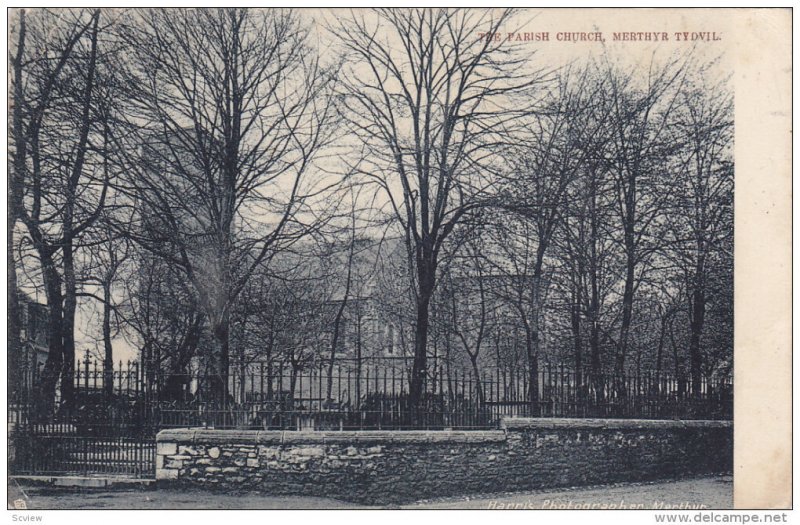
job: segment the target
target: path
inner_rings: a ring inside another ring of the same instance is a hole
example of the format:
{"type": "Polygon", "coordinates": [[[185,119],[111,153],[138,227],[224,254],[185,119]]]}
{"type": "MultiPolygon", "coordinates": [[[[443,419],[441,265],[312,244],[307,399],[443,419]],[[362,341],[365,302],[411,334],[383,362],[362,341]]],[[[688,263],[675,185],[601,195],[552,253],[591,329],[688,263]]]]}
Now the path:
{"type": "MultiPolygon", "coordinates": [[[[671,506],[695,509],[699,508],[720,509],[732,508],[732,477],[724,476],[688,480],[541,491],[465,498],[465,497],[419,502],[403,507],[413,509],[498,509],[589,508],[593,505],[597,508],[609,507],[618,508],[671,506]]],[[[8,508],[14,508],[14,500],[22,500],[30,510],[61,509],[322,509],[364,508],[356,504],[324,498],[297,496],[287,497],[252,494],[237,495],[213,493],[197,490],[184,491],[160,489],[129,489],[119,490],[59,488],[26,486],[18,486],[12,482],[8,489],[8,508]]]]}

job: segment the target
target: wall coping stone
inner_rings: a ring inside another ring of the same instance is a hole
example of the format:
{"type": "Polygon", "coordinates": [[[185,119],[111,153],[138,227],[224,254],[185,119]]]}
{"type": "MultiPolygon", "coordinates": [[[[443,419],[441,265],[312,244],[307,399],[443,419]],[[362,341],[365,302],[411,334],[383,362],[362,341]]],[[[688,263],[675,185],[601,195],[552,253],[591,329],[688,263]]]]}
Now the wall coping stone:
{"type": "Polygon", "coordinates": [[[309,444],[344,443],[350,444],[369,443],[398,443],[402,444],[425,443],[480,443],[503,442],[507,439],[504,430],[444,430],[426,431],[422,430],[392,431],[263,431],[249,430],[219,430],[182,428],[180,429],[166,429],[159,432],[156,437],[156,443],[201,444],[213,445],[224,444],[251,445],[309,444]]]}
{"type": "Polygon", "coordinates": [[[488,443],[506,441],[506,431],[568,429],[600,429],[623,430],[651,429],[716,428],[732,428],[732,421],[714,420],[669,420],[613,419],[551,418],[503,418],[500,425],[501,430],[428,430],[299,431],[227,430],[186,428],[164,429],[156,435],[156,443],[199,444],[217,445],[222,444],[257,445],[345,443],[349,444],[368,443],[398,443],[402,444],[425,443],[488,443]]]}
{"type": "Polygon", "coordinates": [[[500,425],[501,429],[509,430],[564,429],[612,429],[616,430],[653,429],[709,428],[732,428],[732,421],[718,420],[662,420],[628,419],[556,418],[503,418],[500,425]]]}

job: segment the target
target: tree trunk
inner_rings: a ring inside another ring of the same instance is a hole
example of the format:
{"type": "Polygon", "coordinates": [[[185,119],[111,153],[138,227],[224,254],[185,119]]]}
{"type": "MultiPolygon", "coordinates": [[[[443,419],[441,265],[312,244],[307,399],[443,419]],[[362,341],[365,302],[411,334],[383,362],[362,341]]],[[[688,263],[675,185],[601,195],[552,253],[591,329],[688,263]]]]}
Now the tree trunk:
{"type": "Polygon", "coordinates": [[[539,364],[538,360],[540,352],[540,332],[539,325],[541,305],[541,290],[542,272],[544,253],[544,245],[540,244],[537,250],[537,256],[533,270],[532,281],[532,291],[530,321],[526,327],[526,337],[529,371],[529,378],[531,382],[530,395],[530,400],[531,416],[536,417],[541,414],[541,409],[538,388],[538,378],[539,364]]]}
{"type": "Polygon", "coordinates": [[[239,349],[239,353],[238,357],[239,365],[239,402],[244,404],[246,393],[246,374],[247,370],[245,358],[244,347],[243,341],[238,344],[239,349]]]}
{"type": "Polygon", "coordinates": [[[48,305],[48,355],[41,376],[37,396],[37,412],[40,417],[45,418],[53,412],[56,388],[57,383],[62,371],[63,359],[63,328],[61,279],[50,252],[44,248],[39,251],[46,297],[48,305]]]}
{"type": "Polygon", "coordinates": [[[475,374],[476,382],[476,392],[478,397],[479,405],[479,409],[483,411],[485,404],[485,395],[482,386],[481,382],[479,369],[477,361],[477,354],[469,356],[473,372],[475,374]]]}
{"type": "Polygon", "coordinates": [[[598,272],[598,256],[597,251],[598,231],[596,172],[592,171],[591,176],[589,207],[590,223],[590,236],[589,277],[590,295],[588,309],[588,316],[590,324],[589,344],[590,348],[591,371],[594,394],[593,402],[598,409],[604,401],[605,396],[602,373],[602,366],[600,346],[600,286],[598,272]]]}
{"type": "Polygon", "coordinates": [[[692,314],[690,326],[690,346],[689,344],[690,358],[691,389],[693,397],[699,397],[701,394],[702,382],[702,352],[700,346],[701,337],[703,329],[705,317],[705,294],[703,289],[700,285],[694,292],[692,298],[692,314]]]}
{"type": "Polygon", "coordinates": [[[420,269],[420,287],[416,307],[416,319],[414,349],[414,358],[412,370],[410,390],[410,403],[416,419],[419,420],[426,385],[427,371],[427,342],[429,327],[429,309],[433,288],[433,276],[431,270],[425,269],[420,269]]]}
{"type": "Polygon", "coordinates": [[[619,397],[626,397],[627,393],[623,379],[625,372],[625,365],[632,315],[634,285],[635,275],[635,263],[632,244],[627,250],[626,265],[626,275],[623,296],[623,305],[622,318],[620,332],[620,338],[614,367],[616,382],[615,391],[619,397]]]}
{"type": "Polygon", "coordinates": [[[670,314],[667,312],[662,316],[660,329],[659,336],[659,341],[657,350],[656,363],[656,377],[659,378],[662,370],[663,356],[663,349],[666,336],[667,324],[668,318],[670,314]]]}
{"type": "Polygon", "coordinates": [[[110,321],[111,315],[111,308],[110,304],[111,296],[110,283],[106,281],[103,285],[103,315],[102,328],[104,347],[103,376],[103,382],[104,392],[107,398],[110,398],[113,393],[113,351],[111,333],[111,325],[110,321]]]}
{"type": "Polygon", "coordinates": [[[289,402],[289,406],[290,410],[294,410],[294,401],[297,378],[299,366],[294,362],[292,362],[291,365],[290,379],[289,402]]]}
{"type": "Polygon", "coordinates": [[[228,383],[229,373],[229,319],[226,313],[212,328],[212,336],[213,334],[212,346],[214,370],[211,380],[211,396],[214,401],[224,404],[228,402],[228,393],[229,387],[228,383]]]}
{"type": "Polygon", "coordinates": [[[577,395],[580,413],[577,415],[585,415],[585,411],[587,396],[587,390],[584,384],[583,369],[583,344],[581,330],[581,317],[580,306],[582,299],[579,286],[577,284],[573,300],[573,304],[571,310],[571,322],[573,334],[575,373],[574,379],[575,383],[575,391],[577,395]]]}
{"type": "Polygon", "coordinates": [[[64,304],[62,316],[63,357],[61,379],[61,386],[62,404],[70,406],[74,401],[75,353],[75,317],[77,305],[73,247],[72,242],[68,241],[64,246],[62,252],[64,275],[64,304]]]}
{"type": "Polygon", "coordinates": [[[326,398],[326,403],[330,404],[332,400],[333,377],[334,365],[340,334],[340,327],[347,301],[347,296],[349,292],[350,282],[350,270],[348,270],[348,275],[345,293],[345,297],[340,304],[335,317],[327,373],[326,398]]]}
{"type": "Polygon", "coordinates": [[[23,374],[23,351],[21,341],[22,322],[16,274],[16,260],[14,252],[14,239],[15,219],[11,211],[11,203],[9,203],[7,230],[7,297],[8,303],[7,318],[8,330],[7,335],[8,375],[8,395],[10,400],[21,401],[18,397],[23,394],[26,378],[23,374]]]}
{"type": "Polygon", "coordinates": [[[577,286],[573,296],[573,302],[571,310],[571,325],[573,333],[575,376],[576,386],[582,385],[583,359],[583,344],[581,334],[581,321],[580,304],[582,299],[580,290],[577,286]]]}
{"type": "MultiPolygon", "coordinates": [[[[332,402],[333,377],[334,364],[340,332],[340,326],[348,301],[353,279],[353,270],[356,241],[356,221],[355,212],[351,215],[352,225],[352,235],[348,252],[347,269],[344,294],[342,301],[337,311],[334,326],[334,332],[332,337],[330,357],[328,369],[326,400],[328,404],[332,402]]],[[[356,315],[357,319],[357,344],[360,348],[360,310],[361,306],[357,301],[356,306],[357,311],[356,315]]]]}
{"type": "Polygon", "coordinates": [[[267,385],[266,400],[272,400],[274,396],[273,381],[273,377],[274,373],[273,368],[273,354],[275,334],[274,329],[274,316],[271,316],[270,325],[270,333],[266,350],[267,372],[267,385]]]}
{"type": "Polygon", "coordinates": [[[685,380],[683,371],[680,365],[680,359],[678,347],[674,334],[674,327],[672,323],[670,323],[669,330],[669,334],[672,352],[673,353],[674,371],[677,384],[677,394],[679,398],[683,398],[685,393],[685,380]]]}
{"type": "Polygon", "coordinates": [[[539,390],[539,371],[538,354],[536,351],[537,346],[534,342],[534,334],[527,323],[525,327],[526,339],[526,351],[528,363],[529,403],[530,417],[538,417],[541,413],[539,390]]]}
{"type": "Polygon", "coordinates": [[[624,249],[626,257],[625,278],[622,308],[622,317],[620,331],[620,335],[614,369],[616,378],[615,388],[617,396],[623,398],[627,396],[624,380],[626,353],[628,349],[629,335],[632,318],[636,260],[635,227],[637,218],[636,209],[636,194],[637,170],[629,167],[627,175],[623,175],[625,190],[622,219],[624,232],[624,249]]]}
{"type": "Polygon", "coordinates": [[[445,365],[447,378],[448,388],[448,396],[451,402],[454,398],[453,394],[454,390],[451,373],[451,361],[450,357],[451,351],[451,338],[450,331],[446,329],[445,334],[445,365]]]}
{"type": "Polygon", "coordinates": [[[356,356],[357,372],[357,385],[361,384],[360,383],[361,368],[362,352],[362,318],[360,310],[359,311],[357,317],[355,349],[356,356]]]}
{"type": "Polygon", "coordinates": [[[355,390],[355,402],[356,404],[355,409],[360,409],[361,403],[361,387],[362,365],[362,346],[360,332],[356,344],[356,367],[355,390]]]}

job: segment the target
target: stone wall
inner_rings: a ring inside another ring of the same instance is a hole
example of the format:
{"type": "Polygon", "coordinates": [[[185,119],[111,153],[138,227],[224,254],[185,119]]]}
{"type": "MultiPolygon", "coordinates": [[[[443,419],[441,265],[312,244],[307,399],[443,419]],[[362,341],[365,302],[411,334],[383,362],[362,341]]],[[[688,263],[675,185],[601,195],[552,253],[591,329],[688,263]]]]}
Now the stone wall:
{"type": "Polygon", "coordinates": [[[403,503],[433,497],[514,491],[553,487],[678,477],[732,471],[732,423],[715,421],[689,421],[530,419],[505,419],[499,431],[365,431],[300,432],[173,429],[158,433],[156,476],[159,482],[243,491],[258,490],[266,493],[325,496],[371,504],[403,503]]]}

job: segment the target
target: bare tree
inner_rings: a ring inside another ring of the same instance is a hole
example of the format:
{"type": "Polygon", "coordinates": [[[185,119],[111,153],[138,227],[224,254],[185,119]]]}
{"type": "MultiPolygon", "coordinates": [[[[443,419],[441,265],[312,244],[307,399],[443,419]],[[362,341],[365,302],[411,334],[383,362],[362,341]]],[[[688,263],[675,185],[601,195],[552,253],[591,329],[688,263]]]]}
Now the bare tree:
{"type": "MultiPolygon", "coordinates": [[[[689,351],[692,394],[700,396],[703,364],[703,351],[701,344],[704,328],[710,276],[714,272],[730,273],[729,247],[732,240],[732,212],[733,178],[732,149],[733,129],[732,98],[724,83],[699,80],[688,84],[681,93],[678,106],[671,120],[670,136],[682,146],[675,154],[674,182],[676,189],[667,218],[670,228],[670,253],[685,275],[689,320],[689,351]]],[[[693,78],[706,79],[706,68],[698,68],[693,78]]]]}
{"type": "Polygon", "coordinates": [[[512,21],[512,11],[427,9],[401,10],[386,9],[370,13],[356,12],[340,19],[332,31],[338,37],[348,61],[342,84],[344,113],[355,136],[367,152],[366,161],[355,170],[383,191],[388,201],[389,213],[399,226],[405,242],[415,303],[414,354],[410,393],[412,406],[419,406],[428,373],[427,361],[430,302],[435,288],[443,247],[455,228],[471,211],[490,204],[495,186],[494,176],[502,167],[498,156],[530,106],[530,100],[513,98],[535,84],[539,76],[525,69],[526,58],[514,45],[502,45],[490,38],[479,38],[479,33],[492,34],[512,21]]]}
{"type": "MultiPolygon", "coordinates": [[[[535,242],[535,252],[524,274],[512,277],[530,279],[530,294],[524,317],[529,379],[531,385],[538,385],[540,342],[540,328],[544,264],[556,234],[564,220],[569,189],[583,172],[584,167],[597,155],[596,149],[605,124],[604,115],[593,112],[592,102],[598,97],[599,86],[592,82],[588,71],[573,71],[566,69],[560,73],[556,83],[527,127],[529,144],[515,150],[515,164],[505,188],[505,200],[502,207],[520,216],[532,226],[525,230],[530,237],[525,242],[535,242]]],[[[530,388],[531,413],[536,416],[539,412],[538,388],[530,388]]]]}
{"type": "Polygon", "coordinates": [[[235,301],[256,269],[313,228],[307,221],[315,219],[305,207],[322,192],[321,186],[307,177],[313,159],[330,137],[331,98],[325,95],[329,77],[308,45],[308,35],[295,10],[250,10],[229,8],[208,10],[152,10],[134,13],[122,35],[130,50],[132,70],[129,86],[131,105],[131,127],[141,129],[136,139],[145,144],[126,164],[131,176],[127,182],[132,201],[140,203],[140,215],[155,226],[149,229],[159,235],[143,236],[144,228],[128,230],[135,242],[183,269],[207,319],[212,338],[213,388],[220,397],[227,396],[231,313],[235,301]]]}
{"type": "MultiPolygon", "coordinates": [[[[62,399],[71,402],[75,356],[75,320],[78,284],[76,280],[75,259],[82,235],[99,217],[108,190],[109,175],[101,160],[105,155],[113,95],[113,79],[104,64],[112,51],[103,40],[107,27],[101,23],[101,10],[68,10],[60,11],[38,10],[30,13],[19,11],[14,29],[18,36],[11,52],[12,78],[11,154],[9,244],[14,242],[14,226],[18,220],[26,227],[26,238],[35,253],[49,312],[48,340],[49,352],[42,379],[40,397],[42,413],[47,414],[60,377],[62,399]]],[[[10,269],[10,285],[16,288],[16,277],[10,269]]],[[[11,308],[18,306],[12,296],[11,308]]],[[[16,321],[11,323],[16,335],[16,321]]]]}
{"type": "MultiPolygon", "coordinates": [[[[624,287],[622,298],[622,311],[615,363],[615,374],[620,377],[625,371],[625,363],[632,320],[635,291],[644,267],[660,245],[653,235],[652,226],[662,214],[672,187],[668,180],[668,158],[674,145],[667,137],[669,119],[678,102],[678,95],[686,74],[686,58],[680,57],[663,65],[652,63],[642,79],[634,69],[624,70],[611,64],[608,58],[600,73],[604,77],[607,90],[606,109],[610,114],[610,126],[609,141],[603,157],[603,166],[612,178],[615,187],[619,225],[622,231],[622,245],[625,256],[624,287]]],[[[618,383],[617,393],[623,397],[626,393],[622,383],[618,383]]]]}

